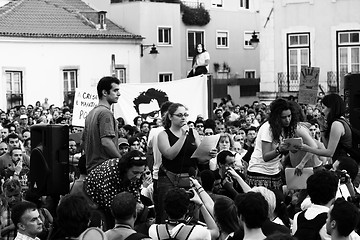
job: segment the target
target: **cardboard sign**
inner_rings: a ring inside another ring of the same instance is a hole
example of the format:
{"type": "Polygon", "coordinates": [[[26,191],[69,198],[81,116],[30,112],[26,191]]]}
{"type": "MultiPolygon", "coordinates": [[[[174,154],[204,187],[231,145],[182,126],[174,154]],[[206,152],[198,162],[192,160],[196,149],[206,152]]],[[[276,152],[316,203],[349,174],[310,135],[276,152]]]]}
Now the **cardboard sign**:
{"type": "Polygon", "coordinates": [[[300,82],[298,100],[299,103],[316,105],[318,91],[319,79],[320,68],[316,67],[302,67],[300,77],[300,82]]]}
{"type": "Polygon", "coordinates": [[[75,93],[74,104],[72,123],[72,125],[76,126],[80,126],[84,127],[85,125],[85,119],[87,115],[98,103],[98,98],[96,88],[92,89],[88,89],[86,90],[77,88],[75,93]]]}

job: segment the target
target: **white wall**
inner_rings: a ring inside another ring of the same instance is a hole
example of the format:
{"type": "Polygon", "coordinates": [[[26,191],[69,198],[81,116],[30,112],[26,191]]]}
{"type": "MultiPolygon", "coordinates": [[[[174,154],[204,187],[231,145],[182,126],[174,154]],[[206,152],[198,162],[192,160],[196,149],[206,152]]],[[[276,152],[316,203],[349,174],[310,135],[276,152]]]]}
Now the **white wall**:
{"type": "Polygon", "coordinates": [[[1,51],[0,66],[1,71],[0,78],[0,109],[6,109],[6,87],[5,70],[22,70],[24,74],[23,77],[23,95],[24,104],[35,104],[36,101],[43,101],[46,96],[49,100],[49,103],[58,106],[62,106],[63,96],[63,86],[62,69],[68,67],[74,67],[79,69],[78,74],[78,87],[96,87],[97,81],[102,77],[111,74],[111,55],[115,53],[115,64],[124,64],[127,68],[127,82],[136,83],[140,82],[140,52],[139,45],[134,42],[127,41],[91,40],[84,40],[76,41],[72,40],[48,39],[28,39],[0,38],[0,53],[1,51]]]}
{"type": "Polygon", "coordinates": [[[183,77],[180,72],[181,42],[180,29],[179,27],[181,19],[180,8],[180,4],[176,4],[157,2],[142,1],[140,2],[125,2],[110,4],[110,1],[86,0],[86,2],[92,7],[99,10],[107,10],[107,17],[117,24],[123,27],[128,31],[134,34],[138,34],[144,37],[143,44],[145,45],[156,44],[159,54],[155,55],[149,55],[151,48],[146,48],[144,51],[144,55],[141,59],[141,82],[145,83],[158,82],[158,73],[173,73],[173,80],[177,80],[183,77]],[[172,31],[172,45],[158,45],[158,27],[171,27],[172,31]]]}

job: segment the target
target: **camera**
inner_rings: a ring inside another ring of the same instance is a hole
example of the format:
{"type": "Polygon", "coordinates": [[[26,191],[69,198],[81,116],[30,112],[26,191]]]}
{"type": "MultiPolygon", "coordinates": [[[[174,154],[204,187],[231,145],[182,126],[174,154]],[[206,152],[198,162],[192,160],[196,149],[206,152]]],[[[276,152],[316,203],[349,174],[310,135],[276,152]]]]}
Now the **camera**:
{"type": "Polygon", "coordinates": [[[189,199],[192,199],[194,196],[194,192],[191,190],[187,190],[186,193],[188,195],[189,199]]]}
{"type": "Polygon", "coordinates": [[[360,208],[360,195],[357,195],[353,196],[349,196],[347,199],[347,201],[352,203],[358,208],[360,208]]]}
{"type": "Polygon", "coordinates": [[[348,182],[349,180],[349,175],[348,175],[346,170],[337,170],[333,172],[335,173],[335,174],[339,179],[341,184],[344,184],[348,182]]]}

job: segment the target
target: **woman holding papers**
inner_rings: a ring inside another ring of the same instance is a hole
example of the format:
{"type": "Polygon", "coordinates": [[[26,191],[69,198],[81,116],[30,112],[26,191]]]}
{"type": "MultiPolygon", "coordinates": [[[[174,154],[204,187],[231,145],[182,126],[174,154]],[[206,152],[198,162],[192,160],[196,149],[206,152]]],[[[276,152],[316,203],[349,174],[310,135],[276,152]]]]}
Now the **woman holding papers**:
{"type": "Polygon", "coordinates": [[[282,156],[288,152],[288,144],[284,143],[284,139],[298,137],[303,137],[304,142],[311,143],[310,145],[316,146],[312,140],[310,135],[305,133],[305,129],[299,127],[299,113],[292,103],[284,99],[277,99],[272,102],[270,106],[270,111],[268,119],[259,129],[255,143],[254,151],[249,162],[248,172],[247,170],[248,178],[248,182],[251,187],[256,186],[263,186],[272,189],[282,189],[283,181],[280,173],[281,169],[281,162],[282,156]]]}
{"type": "Polygon", "coordinates": [[[172,188],[178,187],[181,188],[190,188],[190,181],[189,176],[193,177],[196,175],[197,163],[196,159],[190,158],[196,149],[200,144],[200,137],[196,130],[188,127],[187,122],[188,113],[187,112],[187,108],[183,105],[179,103],[172,103],[169,107],[167,112],[164,117],[164,123],[163,123],[165,130],[158,134],[158,146],[159,150],[162,155],[162,164],[159,169],[158,186],[158,191],[159,211],[157,214],[162,214],[161,222],[165,222],[164,203],[165,194],[172,188]]]}
{"type": "Polygon", "coordinates": [[[342,98],[337,94],[330,94],[325,96],[322,100],[322,104],[323,108],[322,112],[326,120],[326,124],[325,129],[321,129],[322,134],[325,141],[324,143],[326,147],[325,149],[320,149],[311,147],[303,143],[299,148],[304,151],[312,153],[321,156],[332,157],[334,162],[340,156],[347,156],[345,148],[352,148],[352,138],[350,126],[348,122],[347,123],[344,117],[345,113],[345,104],[342,98]]]}

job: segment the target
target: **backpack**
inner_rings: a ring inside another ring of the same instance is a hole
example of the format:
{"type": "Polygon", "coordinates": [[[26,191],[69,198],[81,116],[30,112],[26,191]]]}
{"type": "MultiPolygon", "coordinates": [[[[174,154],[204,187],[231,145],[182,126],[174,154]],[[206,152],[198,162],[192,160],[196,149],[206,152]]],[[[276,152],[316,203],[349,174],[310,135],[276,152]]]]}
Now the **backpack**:
{"type": "Polygon", "coordinates": [[[347,124],[349,127],[351,131],[352,137],[352,147],[350,148],[348,148],[344,146],[342,146],[350,157],[353,158],[358,164],[360,161],[360,130],[353,127],[351,125],[347,120],[341,118],[337,120],[343,123],[343,124],[347,124]]]}
{"type": "Polygon", "coordinates": [[[161,225],[157,225],[156,228],[157,236],[159,240],[187,240],[189,237],[195,226],[196,225],[187,225],[183,224],[176,234],[174,238],[172,237],[171,236],[167,228],[167,224],[159,224],[161,225]]]}

